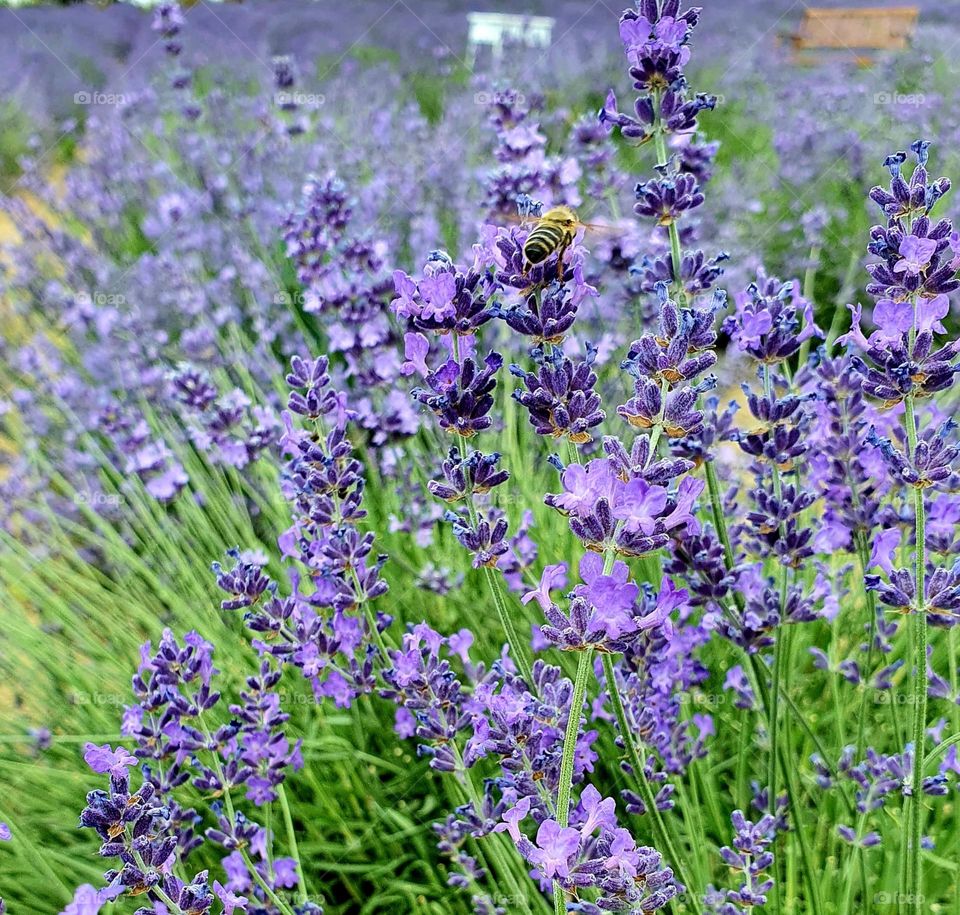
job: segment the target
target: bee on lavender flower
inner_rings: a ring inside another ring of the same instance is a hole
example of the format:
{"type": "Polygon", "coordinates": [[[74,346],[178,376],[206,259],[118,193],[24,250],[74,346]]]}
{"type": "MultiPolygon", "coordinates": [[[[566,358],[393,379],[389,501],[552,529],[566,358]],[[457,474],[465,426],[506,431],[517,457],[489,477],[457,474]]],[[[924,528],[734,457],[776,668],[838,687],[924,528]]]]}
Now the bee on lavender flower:
{"type": "Polygon", "coordinates": [[[524,273],[539,265],[544,265],[551,256],[557,255],[556,278],[562,280],[564,267],[563,262],[566,251],[571,247],[580,228],[613,231],[617,231],[616,227],[582,222],[571,207],[564,205],[555,206],[541,213],[539,205],[531,206],[525,214],[523,201],[518,200],[518,207],[523,217],[533,215],[538,219],[523,245],[524,273]]]}
{"type": "Polygon", "coordinates": [[[557,206],[549,209],[541,215],[524,243],[523,250],[525,272],[532,267],[545,263],[554,253],[558,254],[557,265],[558,278],[562,274],[564,253],[571,246],[581,224],[576,212],[568,206],[557,206]]]}

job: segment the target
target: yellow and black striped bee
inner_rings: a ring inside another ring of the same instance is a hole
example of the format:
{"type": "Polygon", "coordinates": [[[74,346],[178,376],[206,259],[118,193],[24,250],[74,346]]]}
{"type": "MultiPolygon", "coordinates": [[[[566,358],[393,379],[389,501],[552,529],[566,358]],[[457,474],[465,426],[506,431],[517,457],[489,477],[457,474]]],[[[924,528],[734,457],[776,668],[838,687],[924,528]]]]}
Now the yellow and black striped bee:
{"type": "Polygon", "coordinates": [[[550,208],[539,217],[534,227],[524,242],[523,251],[525,272],[535,266],[542,264],[554,253],[558,253],[557,276],[563,276],[563,258],[566,251],[572,244],[581,223],[575,211],[569,207],[561,205],[550,208]]]}

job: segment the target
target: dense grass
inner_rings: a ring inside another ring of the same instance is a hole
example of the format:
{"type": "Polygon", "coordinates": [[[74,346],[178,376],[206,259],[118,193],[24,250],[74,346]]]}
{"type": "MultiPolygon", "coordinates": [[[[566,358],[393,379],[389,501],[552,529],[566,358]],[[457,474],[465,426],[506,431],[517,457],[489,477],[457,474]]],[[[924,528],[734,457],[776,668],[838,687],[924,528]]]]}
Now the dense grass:
{"type": "MultiPolygon", "coordinates": [[[[84,511],[85,524],[68,524],[52,514],[24,524],[17,538],[6,535],[0,570],[4,611],[4,699],[0,777],[6,786],[0,814],[22,840],[3,846],[3,890],[13,912],[47,913],[67,901],[78,881],[97,881],[96,842],[74,825],[84,794],[92,785],[79,756],[83,741],[119,741],[118,723],[141,642],[169,626],[179,633],[194,628],[216,645],[216,662],[234,689],[254,662],[237,616],[222,613],[209,565],[230,544],[272,552],[272,539],[287,526],[284,503],[277,496],[277,475],[265,461],[252,484],[204,467],[196,456],[182,454],[204,507],[185,497],[164,510],[128,481],[106,474],[106,493],[116,495],[123,508],[123,525],[108,524],[92,511],[84,511]],[[53,747],[38,753],[26,732],[28,727],[50,727],[53,747]]],[[[392,709],[374,698],[345,712],[315,705],[304,683],[289,679],[284,690],[293,735],[304,738],[305,770],[289,784],[311,891],[326,897],[330,912],[466,912],[457,896],[446,891],[428,825],[444,811],[446,784],[391,737],[392,709]]],[[[865,607],[850,600],[833,628],[822,622],[799,628],[787,659],[788,755],[804,774],[796,786],[826,866],[816,877],[824,899],[840,904],[835,891],[856,877],[854,859],[844,854],[829,824],[849,815],[814,785],[802,761],[825,748],[828,757],[853,740],[862,711],[863,693],[815,677],[807,649],[815,644],[835,657],[862,637],[865,607]]],[[[754,737],[752,714],[738,711],[722,687],[723,672],[744,659],[727,643],[713,641],[702,659],[715,674],[702,690],[689,697],[688,715],[707,710],[715,715],[717,732],[708,760],[697,760],[678,784],[677,829],[689,841],[690,865],[702,885],[719,878],[716,850],[729,840],[724,810],[749,805],[751,781],[764,778],[764,736],[754,737]]],[[[419,549],[404,535],[381,535],[377,547],[390,554],[388,610],[404,622],[425,619],[444,632],[468,625],[477,633],[483,655],[492,655],[502,636],[480,575],[468,574],[464,587],[442,598],[417,588],[412,573],[430,562],[452,568],[463,567],[458,546],[443,532],[434,548],[419,549]]],[[[505,508],[514,522],[525,507],[534,508],[543,559],[556,562],[556,545],[571,549],[559,518],[539,504],[540,480],[551,478],[543,447],[516,411],[503,411],[513,421],[499,430],[497,446],[514,475],[505,508]]],[[[960,838],[951,826],[955,807],[947,802],[926,829],[940,839],[930,860],[929,889],[941,906],[955,899],[960,838]]],[[[866,699],[873,741],[902,742],[907,712],[880,693],[866,699]]],[[[897,893],[897,845],[892,841],[869,852],[874,894],[897,893]]],[[[383,532],[388,518],[403,510],[395,493],[373,480],[368,490],[369,527],[383,532]]],[[[956,670],[956,640],[942,636],[935,641],[934,667],[956,670]]],[[[794,839],[789,839],[784,878],[791,899],[801,879],[794,839]]],[[[836,555],[828,575],[854,581],[858,570],[849,556],[836,555]]],[[[658,562],[651,558],[633,564],[638,579],[659,580],[658,562]]],[[[407,443],[410,471],[418,472],[417,449],[442,445],[428,440],[407,443]]],[[[609,762],[601,776],[609,785],[623,782],[609,762]]],[[[511,607],[519,619],[534,619],[514,598],[511,607]]],[[[618,759],[607,733],[603,760],[618,759]]],[[[894,814],[889,814],[888,835],[900,830],[894,814]]]]}

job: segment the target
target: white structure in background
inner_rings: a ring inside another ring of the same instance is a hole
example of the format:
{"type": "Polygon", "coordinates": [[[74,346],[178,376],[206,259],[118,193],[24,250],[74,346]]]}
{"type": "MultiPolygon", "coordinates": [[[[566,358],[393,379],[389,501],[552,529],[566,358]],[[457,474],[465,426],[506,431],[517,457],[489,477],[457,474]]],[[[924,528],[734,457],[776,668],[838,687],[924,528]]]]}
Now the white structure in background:
{"type": "Polygon", "coordinates": [[[550,44],[555,18],[540,16],[532,16],[494,12],[471,12],[467,15],[469,27],[467,51],[467,57],[471,67],[474,65],[479,47],[486,46],[491,48],[494,62],[498,63],[502,58],[505,42],[513,42],[536,48],[547,48],[550,44]]]}

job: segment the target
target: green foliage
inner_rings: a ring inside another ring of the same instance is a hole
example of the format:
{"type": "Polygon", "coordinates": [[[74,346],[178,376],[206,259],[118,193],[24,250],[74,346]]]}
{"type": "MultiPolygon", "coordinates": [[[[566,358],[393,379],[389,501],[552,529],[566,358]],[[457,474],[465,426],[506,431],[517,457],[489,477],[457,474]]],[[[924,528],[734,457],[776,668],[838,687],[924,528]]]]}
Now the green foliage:
{"type": "Polygon", "coordinates": [[[34,127],[26,113],[12,100],[5,100],[0,103],[0,181],[6,186],[12,186],[21,173],[20,159],[29,153],[29,140],[34,127]]]}

